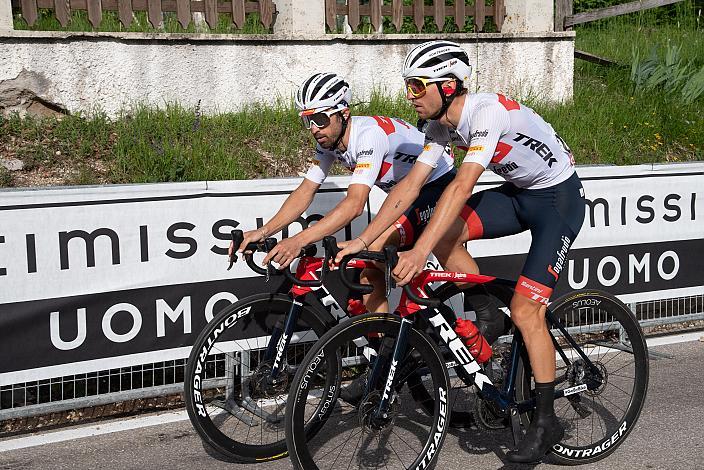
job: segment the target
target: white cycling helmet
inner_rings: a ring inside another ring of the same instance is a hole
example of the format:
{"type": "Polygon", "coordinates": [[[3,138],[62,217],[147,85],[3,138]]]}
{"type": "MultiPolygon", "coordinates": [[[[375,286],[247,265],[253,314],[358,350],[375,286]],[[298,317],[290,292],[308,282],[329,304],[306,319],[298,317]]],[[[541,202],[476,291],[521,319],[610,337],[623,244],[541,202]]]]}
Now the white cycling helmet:
{"type": "Polygon", "coordinates": [[[295,102],[296,107],[299,111],[310,110],[316,112],[327,110],[332,110],[336,111],[348,108],[351,100],[351,91],[347,82],[335,73],[316,73],[304,81],[297,91],[295,102]]]}
{"type": "Polygon", "coordinates": [[[413,48],[407,55],[403,66],[402,75],[404,79],[412,77],[437,78],[453,76],[459,80],[464,88],[469,88],[469,80],[472,70],[467,53],[459,44],[443,40],[436,40],[423,43],[413,48]]]}

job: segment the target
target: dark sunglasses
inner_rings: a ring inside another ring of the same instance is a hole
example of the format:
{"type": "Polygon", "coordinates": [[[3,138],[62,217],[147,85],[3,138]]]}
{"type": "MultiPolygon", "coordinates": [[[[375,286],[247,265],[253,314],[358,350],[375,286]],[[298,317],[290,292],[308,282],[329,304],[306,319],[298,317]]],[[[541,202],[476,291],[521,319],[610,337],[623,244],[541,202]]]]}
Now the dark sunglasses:
{"type": "Polygon", "coordinates": [[[315,125],[317,128],[322,129],[328,126],[331,123],[330,116],[342,110],[337,109],[339,110],[332,109],[334,110],[330,110],[319,112],[315,112],[310,114],[306,114],[307,111],[314,111],[312,110],[307,110],[302,112],[300,116],[304,127],[309,130],[311,129],[312,125],[315,125]]]}

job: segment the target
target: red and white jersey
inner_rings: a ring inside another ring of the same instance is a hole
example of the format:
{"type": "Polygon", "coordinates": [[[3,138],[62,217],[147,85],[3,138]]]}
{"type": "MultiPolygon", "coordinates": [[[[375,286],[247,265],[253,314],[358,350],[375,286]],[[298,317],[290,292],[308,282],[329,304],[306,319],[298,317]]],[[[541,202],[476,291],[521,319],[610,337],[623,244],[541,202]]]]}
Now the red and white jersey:
{"type": "Polygon", "coordinates": [[[568,179],[574,172],[574,160],[570,150],[549,124],[530,108],[500,94],[487,93],[467,94],[457,129],[451,129],[433,120],[426,127],[426,144],[423,152],[417,160],[433,167],[446,151],[448,144],[452,143],[468,151],[462,163],[473,162],[488,168],[520,188],[537,189],[551,187],[568,179]]]}
{"type": "MultiPolygon", "coordinates": [[[[424,134],[408,123],[400,119],[380,116],[351,116],[349,143],[345,152],[327,150],[317,145],[316,153],[317,164],[311,167],[306,175],[307,179],[319,184],[325,180],[333,163],[338,161],[353,173],[350,184],[363,184],[371,187],[376,185],[386,192],[410,172],[418,156],[423,150],[425,139],[424,134]]],[[[434,168],[427,182],[433,181],[453,169],[453,160],[450,154],[444,150],[438,154],[434,168]]]]}

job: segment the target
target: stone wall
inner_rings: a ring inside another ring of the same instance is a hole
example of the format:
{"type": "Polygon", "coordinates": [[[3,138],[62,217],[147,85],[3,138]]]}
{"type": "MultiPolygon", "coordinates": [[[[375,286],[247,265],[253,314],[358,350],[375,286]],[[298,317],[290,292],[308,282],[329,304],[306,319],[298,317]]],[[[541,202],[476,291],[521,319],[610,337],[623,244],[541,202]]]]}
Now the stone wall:
{"type": "MultiPolygon", "coordinates": [[[[402,93],[401,65],[408,50],[418,43],[438,37],[429,35],[388,35],[384,36],[330,35],[304,40],[274,34],[265,36],[228,36],[122,33],[63,33],[12,31],[0,34],[0,96],[7,89],[24,100],[33,95],[50,109],[89,112],[99,109],[112,116],[135,104],[163,105],[170,101],[193,107],[200,100],[202,110],[209,113],[236,110],[255,103],[288,102],[299,84],[310,74],[317,71],[333,71],[344,75],[353,87],[354,101],[367,99],[374,89],[393,96],[402,93]]],[[[465,46],[473,65],[472,91],[493,91],[507,93],[519,98],[531,97],[553,102],[569,100],[572,96],[574,33],[534,32],[454,35],[452,39],[465,46]]],[[[8,108],[7,92],[0,100],[6,112],[8,108]]]]}

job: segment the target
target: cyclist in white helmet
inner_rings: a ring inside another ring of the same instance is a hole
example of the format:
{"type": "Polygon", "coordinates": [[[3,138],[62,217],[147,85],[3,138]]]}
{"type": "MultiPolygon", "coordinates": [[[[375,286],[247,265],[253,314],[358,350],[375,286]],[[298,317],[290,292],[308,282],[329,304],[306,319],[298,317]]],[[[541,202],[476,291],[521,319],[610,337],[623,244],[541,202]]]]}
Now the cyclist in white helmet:
{"type": "MultiPolygon", "coordinates": [[[[508,461],[526,463],[540,460],[552,446],[560,441],[564,432],[554,413],[555,353],[545,322],[545,307],[564,265],[567,253],[582,225],[585,205],[583,188],[574,170],[574,160],[569,149],[553,128],[531,109],[501,94],[489,93],[468,94],[471,68],[467,54],[459,45],[448,41],[431,41],[413,48],[407,56],[403,68],[407,96],[421,119],[427,119],[425,148],[408,177],[391,192],[374,220],[359,236],[363,239],[372,239],[388,227],[413,199],[424,176],[433,171],[439,154],[451,144],[466,149],[467,153],[456,177],[441,196],[428,227],[410,251],[402,253],[394,273],[402,286],[423,270],[427,256],[432,251],[445,268],[451,271],[479,273],[478,266],[463,246],[464,242],[480,238],[495,238],[531,230],[532,243],[510,305],[511,319],[521,332],[527,347],[535,379],[536,410],[526,435],[516,450],[507,454],[508,461]],[[473,193],[477,180],[487,167],[508,181],[499,187],[473,193]]],[[[477,325],[490,344],[502,333],[503,322],[478,316],[477,325]]],[[[359,251],[362,245],[356,239],[338,257],[359,251]]]]}
{"type": "MultiPolygon", "coordinates": [[[[297,189],[293,191],[276,214],[260,228],[246,232],[239,252],[247,243],[260,241],[280,231],[298,218],[311,204],[315,194],[325,179],[333,163],[339,162],[353,173],[346,197],[322,219],[296,235],[281,241],[264,259],[264,263],[271,260],[286,268],[305,245],[316,242],[344,227],[363,212],[372,186],[376,185],[387,191],[404,178],[413,167],[416,157],[423,150],[424,136],[415,127],[400,119],[381,116],[351,116],[349,106],[351,95],[350,87],[344,79],[333,73],[316,73],[304,81],[298,90],[295,101],[303,124],[317,141],[315,162],[297,189]]],[[[418,196],[390,227],[377,237],[363,241],[363,247],[378,251],[388,244],[407,246],[412,244],[427,222],[441,193],[454,176],[453,158],[444,151],[430,175],[425,175],[418,196]]],[[[364,299],[368,311],[387,311],[388,307],[384,292],[383,273],[366,269],[362,274],[362,280],[375,286],[374,292],[364,299]]]]}

